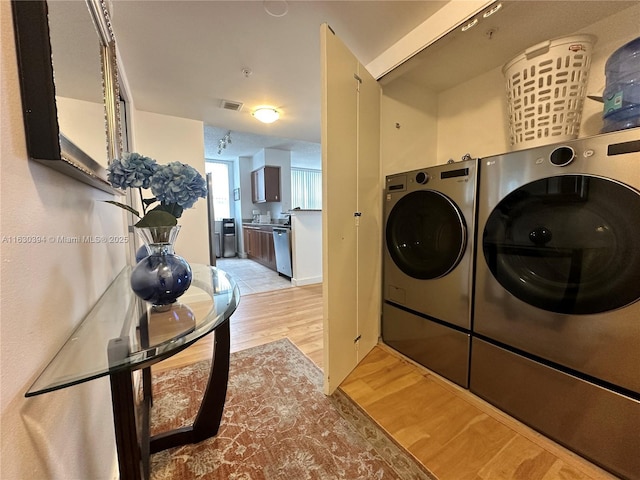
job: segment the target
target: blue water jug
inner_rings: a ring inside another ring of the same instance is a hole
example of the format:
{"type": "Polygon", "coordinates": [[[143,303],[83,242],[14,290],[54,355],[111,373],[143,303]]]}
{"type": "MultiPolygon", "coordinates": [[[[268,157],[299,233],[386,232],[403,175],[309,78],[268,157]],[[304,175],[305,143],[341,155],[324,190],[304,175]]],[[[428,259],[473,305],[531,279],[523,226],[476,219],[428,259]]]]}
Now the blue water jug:
{"type": "Polygon", "coordinates": [[[636,127],[640,127],[640,36],[619,48],[610,57],[605,64],[606,85],[603,94],[604,107],[603,112],[604,125],[602,131],[603,133],[636,127]]]}

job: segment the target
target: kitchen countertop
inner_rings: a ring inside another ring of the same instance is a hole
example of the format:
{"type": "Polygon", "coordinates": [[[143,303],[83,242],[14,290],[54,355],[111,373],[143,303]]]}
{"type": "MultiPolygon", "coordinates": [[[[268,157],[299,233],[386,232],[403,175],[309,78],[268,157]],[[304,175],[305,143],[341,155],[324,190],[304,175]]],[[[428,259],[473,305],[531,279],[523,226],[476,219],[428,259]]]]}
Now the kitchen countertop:
{"type": "Polygon", "coordinates": [[[261,223],[247,222],[243,222],[242,225],[245,226],[266,227],[272,227],[287,228],[291,229],[291,225],[286,225],[282,223],[261,223]]]}

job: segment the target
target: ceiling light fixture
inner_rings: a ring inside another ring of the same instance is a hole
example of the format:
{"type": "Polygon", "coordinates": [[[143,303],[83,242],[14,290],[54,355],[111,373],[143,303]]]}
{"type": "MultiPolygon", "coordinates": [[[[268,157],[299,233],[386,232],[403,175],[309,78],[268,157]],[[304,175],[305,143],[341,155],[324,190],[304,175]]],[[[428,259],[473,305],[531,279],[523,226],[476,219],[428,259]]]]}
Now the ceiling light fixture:
{"type": "MultiPolygon", "coordinates": [[[[502,9],[502,4],[498,3],[491,8],[487,10],[482,14],[482,18],[485,19],[496,13],[502,9]]],[[[461,32],[465,32],[477,25],[479,21],[478,16],[461,27],[461,32]]],[[[488,35],[490,39],[492,35],[488,35]]]]}
{"type": "Polygon", "coordinates": [[[279,119],[280,114],[274,107],[268,107],[259,107],[251,114],[260,121],[264,123],[272,123],[279,119]]]}
{"type": "Polygon", "coordinates": [[[474,19],[465,25],[461,28],[461,31],[464,32],[475,26],[478,22],[478,19],[476,18],[474,19]]]}
{"type": "Polygon", "coordinates": [[[225,136],[220,139],[218,143],[218,150],[217,152],[219,156],[225,148],[229,145],[232,144],[231,133],[230,131],[225,134],[225,136]]]}
{"type": "Polygon", "coordinates": [[[497,12],[502,8],[502,4],[500,3],[499,3],[490,9],[484,12],[483,17],[483,18],[487,18],[497,12]]]}
{"type": "Polygon", "coordinates": [[[289,7],[287,0],[263,0],[263,7],[266,13],[274,17],[281,17],[285,16],[288,12],[289,7]]]}

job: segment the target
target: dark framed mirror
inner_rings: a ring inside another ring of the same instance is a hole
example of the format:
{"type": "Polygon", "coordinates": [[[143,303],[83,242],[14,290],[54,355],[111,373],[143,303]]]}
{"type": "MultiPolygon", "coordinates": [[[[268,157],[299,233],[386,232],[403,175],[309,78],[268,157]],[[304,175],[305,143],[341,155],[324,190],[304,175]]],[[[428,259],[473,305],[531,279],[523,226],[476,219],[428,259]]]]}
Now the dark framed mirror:
{"type": "Polygon", "coordinates": [[[107,181],[106,166],[121,154],[120,106],[115,44],[106,4],[101,0],[69,1],[60,0],[48,3],[44,0],[30,1],[12,0],[12,7],[28,155],[33,159],[83,182],[108,192],[116,192],[107,181]]]}

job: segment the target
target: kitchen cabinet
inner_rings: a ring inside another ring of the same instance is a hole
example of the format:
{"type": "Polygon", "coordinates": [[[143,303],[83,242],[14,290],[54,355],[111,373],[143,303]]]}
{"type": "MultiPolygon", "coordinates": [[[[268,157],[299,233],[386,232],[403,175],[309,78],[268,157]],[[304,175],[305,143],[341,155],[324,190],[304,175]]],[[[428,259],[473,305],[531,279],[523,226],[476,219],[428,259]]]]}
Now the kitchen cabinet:
{"type": "Polygon", "coordinates": [[[249,225],[245,224],[243,227],[243,233],[245,252],[249,258],[275,271],[276,271],[275,248],[274,249],[272,226],[267,226],[249,225]]]}
{"type": "Polygon", "coordinates": [[[380,262],[375,261],[381,257],[381,231],[380,124],[380,86],[326,24],[321,28],[322,90],[322,162],[323,180],[322,270],[324,285],[324,355],[325,393],[330,394],[378,341],[380,312],[380,262]]]}
{"type": "Polygon", "coordinates": [[[278,202],[281,201],[280,182],[280,166],[270,166],[266,165],[256,170],[252,171],[251,177],[252,203],[278,202]]]}

